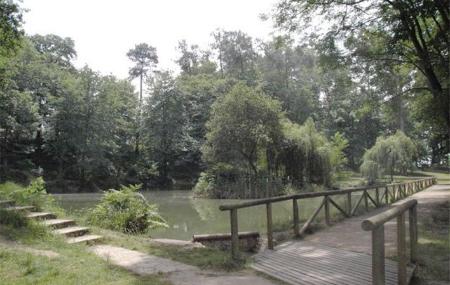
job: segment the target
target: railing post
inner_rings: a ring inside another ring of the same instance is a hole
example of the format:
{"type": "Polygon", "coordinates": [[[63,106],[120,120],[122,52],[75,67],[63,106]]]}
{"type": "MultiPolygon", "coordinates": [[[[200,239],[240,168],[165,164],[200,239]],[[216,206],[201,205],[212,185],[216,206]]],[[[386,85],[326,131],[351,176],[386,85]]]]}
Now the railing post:
{"type": "Polygon", "coordinates": [[[352,193],[350,192],[348,193],[347,194],[347,208],[349,218],[351,216],[352,206],[352,193]]]}
{"type": "Polygon", "coordinates": [[[385,199],[386,205],[389,205],[389,193],[388,186],[386,186],[385,189],[385,199]]]}
{"type": "Polygon", "coordinates": [[[238,226],[238,220],[237,209],[231,209],[230,211],[231,231],[231,245],[232,255],[233,259],[239,259],[239,245],[238,226]]]}
{"type": "Polygon", "coordinates": [[[385,262],[384,229],[384,225],[382,225],[372,230],[372,285],[385,285],[385,262]]]}
{"type": "Polygon", "coordinates": [[[409,208],[409,221],[410,241],[410,257],[411,263],[416,263],[417,261],[417,244],[418,240],[417,223],[417,205],[412,206],[414,207],[409,208]]]}
{"type": "Polygon", "coordinates": [[[376,205],[377,203],[376,207],[380,207],[380,202],[379,189],[377,186],[375,190],[376,192],[375,191],[376,197],[376,205]]]}
{"type": "Polygon", "coordinates": [[[274,246],[273,245],[273,240],[272,221],[272,207],[271,203],[267,203],[266,205],[267,219],[267,230],[268,248],[272,250],[273,250],[274,246]]]}
{"type": "Polygon", "coordinates": [[[297,238],[299,235],[299,229],[300,231],[299,224],[299,211],[297,199],[293,199],[293,221],[294,225],[293,226],[294,234],[297,238]]]}
{"type": "Polygon", "coordinates": [[[370,211],[369,210],[368,198],[367,195],[368,195],[366,190],[364,190],[363,195],[364,195],[364,199],[365,207],[366,212],[370,211]]]}
{"type": "Polygon", "coordinates": [[[325,196],[324,199],[324,205],[325,209],[324,207],[325,213],[325,221],[328,226],[331,225],[330,218],[330,214],[329,203],[328,196],[325,196]]]}
{"type": "Polygon", "coordinates": [[[397,216],[397,234],[398,266],[398,284],[401,285],[407,285],[407,280],[406,265],[407,265],[406,258],[406,252],[405,229],[405,215],[406,214],[402,213],[401,214],[397,216]]]}

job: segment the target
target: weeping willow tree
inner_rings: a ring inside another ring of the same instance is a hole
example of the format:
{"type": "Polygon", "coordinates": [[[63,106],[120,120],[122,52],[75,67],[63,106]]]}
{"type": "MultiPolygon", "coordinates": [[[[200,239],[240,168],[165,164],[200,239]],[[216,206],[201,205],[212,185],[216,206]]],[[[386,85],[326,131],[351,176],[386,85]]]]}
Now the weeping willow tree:
{"type": "Polygon", "coordinates": [[[402,132],[398,130],[395,134],[387,137],[379,137],[374,146],[366,151],[363,157],[363,162],[360,168],[362,174],[367,178],[369,183],[373,183],[376,179],[390,173],[391,182],[393,180],[393,176],[395,172],[406,175],[408,171],[412,169],[414,165],[413,163],[417,153],[417,148],[413,141],[402,132]]]}
{"type": "Polygon", "coordinates": [[[333,138],[331,142],[320,132],[316,128],[313,120],[310,118],[302,125],[295,124],[286,119],[282,122],[284,138],[284,144],[281,149],[276,163],[278,172],[280,172],[284,175],[293,178],[291,179],[301,185],[305,183],[314,183],[328,185],[331,183],[333,173],[337,171],[346,161],[342,151],[347,147],[348,143],[346,139],[340,134],[336,134],[333,138]]]}

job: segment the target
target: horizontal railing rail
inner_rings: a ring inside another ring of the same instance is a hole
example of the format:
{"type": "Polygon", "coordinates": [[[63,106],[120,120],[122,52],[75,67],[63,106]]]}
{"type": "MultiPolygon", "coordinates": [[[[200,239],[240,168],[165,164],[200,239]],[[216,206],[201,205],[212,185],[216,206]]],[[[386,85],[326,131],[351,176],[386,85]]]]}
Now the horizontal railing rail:
{"type": "Polygon", "coordinates": [[[397,219],[397,244],[398,266],[397,276],[399,285],[407,285],[407,265],[406,250],[405,227],[405,214],[407,210],[409,212],[410,254],[410,263],[416,263],[417,259],[417,243],[418,239],[417,228],[417,200],[413,199],[405,202],[363,221],[361,227],[362,225],[363,230],[372,232],[372,285],[385,285],[385,247],[384,224],[389,221],[395,218],[397,219]]]}
{"type": "Polygon", "coordinates": [[[368,211],[371,204],[378,208],[383,205],[387,205],[421,190],[437,182],[436,177],[428,177],[420,179],[401,183],[395,183],[384,185],[376,185],[337,190],[332,190],[317,192],[311,192],[260,199],[229,204],[219,206],[220,211],[230,211],[231,241],[232,256],[236,259],[239,258],[238,219],[238,210],[244,208],[266,205],[267,233],[267,243],[269,249],[273,249],[272,208],[272,204],[274,203],[292,200],[293,218],[293,229],[296,236],[302,236],[313,222],[320,212],[324,208],[325,220],[326,225],[331,225],[330,212],[330,205],[335,207],[338,211],[346,217],[354,216],[360,207],[362,202],[366,211],[368,211]],[[300,224],[298,200],[313,198],[322,197],[324,198],[309,218],[308,218],[300,229],[300,224]],[[346,206],[342,207],[331,198],[338,195],[346,195],[346,206]],[[352,204],[352,194],[358,192],[363,193],[357,200],[356,204],[352,204]],[[374,197],[369,194],[369,190],[375,190],[375,195],[374,197]]]}

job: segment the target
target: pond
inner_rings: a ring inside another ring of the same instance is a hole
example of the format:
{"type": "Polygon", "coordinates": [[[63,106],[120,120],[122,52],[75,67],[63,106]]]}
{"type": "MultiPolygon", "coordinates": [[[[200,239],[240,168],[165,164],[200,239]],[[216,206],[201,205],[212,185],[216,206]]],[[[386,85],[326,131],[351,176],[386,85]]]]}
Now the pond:
{"type": "MultiPolygon", "coordinates": [[[[218,209],[220,205],[239,201],[237,200],[227,200],[194,198],[191,191],[153,191],[149,192],[143,192],[144,196],[152,203],[157,203],[161,214],[169,224],[169,228],[153,230],[151,233],[151,237],[190,240],[194,234],[204,234],[223,233],[230,232],[229,215],[228,211],[223,212],[218,209]]],[[[238,210],[239,222],[239,231],[257,231],[264,235],[266,228],[266,218],[265,205],[255,207],[242,209],[238,210]]],[[[56,199],[63,208],[69,211],[89,209],[96,205],[103,195],[99,193],[84,193],[82,194],[55,194],[56,199]]],[[[286,225],[292,221],[292,201],[273,203],[273,222],[275,226],[283,224],[286,225]]],[[[320,203],[322,198],[313,198],[315,199],[299,200],[300,219],[307,219],[320,203]]],[[[335,200],[344,208],[343,196],[333,200],[335,200]]],[[[331,206],[332,213],[336,210],[331,206]]]]}

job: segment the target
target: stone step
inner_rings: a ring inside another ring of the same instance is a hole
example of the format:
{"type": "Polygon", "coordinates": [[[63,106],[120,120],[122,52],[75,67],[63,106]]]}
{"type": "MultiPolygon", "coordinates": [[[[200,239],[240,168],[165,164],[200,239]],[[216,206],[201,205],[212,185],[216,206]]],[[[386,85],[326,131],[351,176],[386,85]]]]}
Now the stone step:
{"type": "Polygon", "coordinates": [[[64,228],[75,225],[75,221],[74,220],[66,219],[46,219],[48,220],[44,220],[42,223],[46,226],[56,229],[64,228]]]}
{"type": "Polygon", "coordinates": [[[76,237],[81,236],[88,232],[90,228],[86,227],[72,226],[73,227],[68,227],[54,230],[53,232],[57,234],[65,235],[67,237],[76,237]]]}
{"type": "Polygon", "coordinates": [[[13,206],[15,203],[15,201],[13,200],[0,200],[0,208],[9,207],[13,206]]]}
{"type": "Polygon", "coordinates": [[[33,206],[9,206],[11,207],[6,207],[5,210],[10,211],[14,211],[21,212],[30,211],[36,208],[33,206]]]}
{"type": "Polygon", "coordinates": [[[98,235],[93,235],[87,234],[89,235],[86,235],[70,238],[66,241],[70,244],[77,244],[81,243],[92,244],[97,242],[104,238],[103,237],[98,235]]]}
{"type": "Polygon", "coordinates": [[[37,219],[41,220],[54,219],[56,218],[56,215],[52,213],[48,212],[31,212],[27,214],[26,217],[32,219],[37,219]]]}

